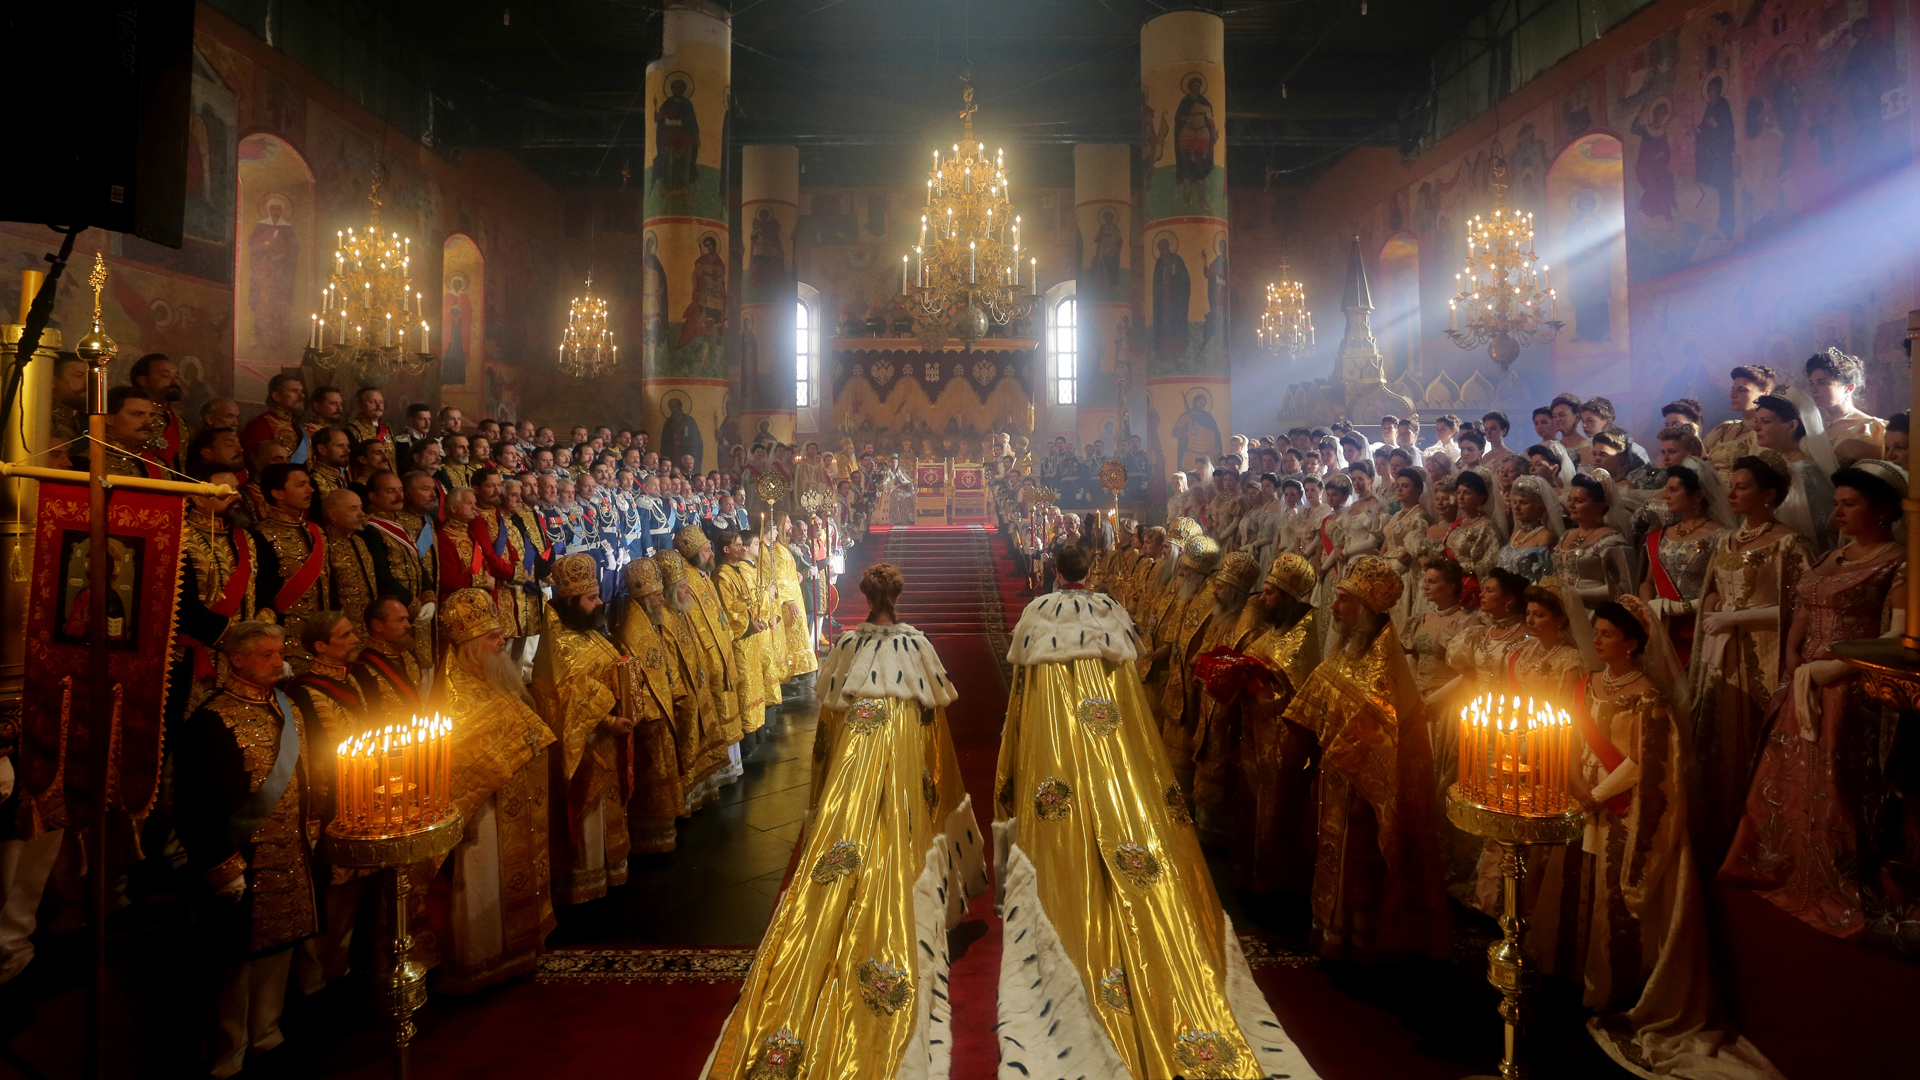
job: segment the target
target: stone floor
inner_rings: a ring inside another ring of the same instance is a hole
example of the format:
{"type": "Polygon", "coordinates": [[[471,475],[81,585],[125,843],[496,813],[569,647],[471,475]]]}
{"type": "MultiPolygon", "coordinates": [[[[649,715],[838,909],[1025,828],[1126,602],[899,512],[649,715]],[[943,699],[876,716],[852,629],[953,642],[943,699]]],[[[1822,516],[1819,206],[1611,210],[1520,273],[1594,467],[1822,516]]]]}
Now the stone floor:
{"type": "Polygon", "coordinates": [[[556,908],[559,927],[548,939],[548,948],[619,947],[666,945],[757,945],[767,926],[807,810],[813,738],[819,708],[810,691],[784,703],[770,737],[745,759],[743,779],[723,789],[716,801],[679,822],[677,849],[671,853],[630,857],[628,884],[599,902],[556,908]]]}

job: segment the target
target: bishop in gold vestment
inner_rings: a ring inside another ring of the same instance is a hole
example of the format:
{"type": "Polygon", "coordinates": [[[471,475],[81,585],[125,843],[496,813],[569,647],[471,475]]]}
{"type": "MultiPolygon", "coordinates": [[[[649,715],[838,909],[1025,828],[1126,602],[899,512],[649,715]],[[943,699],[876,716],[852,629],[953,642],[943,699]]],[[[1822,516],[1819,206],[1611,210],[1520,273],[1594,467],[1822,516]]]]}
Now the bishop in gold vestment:
{"type": "Polygon", "coordinates": [[[686,813],[681,752],[675,722],[689,697],[690,685],[675,685],[676,654],[670,654],[657,621],[664,615],[663,587],[657,564],[648,559],[637,559],[621,571],[627,598],[619,620],[617,645],[625,660],[624,683],[616,684],[621,704],[633,719],[633,794],[627,806],[632,850],[651,853],[672,851],[676,845],[675,820],[686,813]]]}
{"type": "Polygon", "coordinates": [[[918,630],[890,621],[900,579],[890,564],[871,567],[862,586],[890,576],[890,583],[867,594],[875,607],[870,621],[843,634],[820,669],[821,719],[815,738],[830,742],[829,765],[793,883],[784,893],[739,1000],[720,1037],[705,1075],[712,1080],[759,1080],[764,1077],[947,1077],[953,1041],[949,1023],[947,932],[964,914],[969,898],[987,889],[982,838],[961,781],[944,711],[956,696],[932,645],[918,630]]]}
{"type": "Polygon", "coordinates": [[[995,832],[996,876],[1005,923],[999,1001],[1002,1062],[1036,1077],[1313,1077],[1313,1071],[1287,1036],[1256,986],[1212,883],[1187,804],[1151,720],[1135,664],[1138,645],[1131,623],[1117,603],[1079,586],[1087,566],[1077,549],[1065,549],[1056,564],[1065,587],[1031,602],[1013,633],[1009,659],[1016,666],[996,778],[995,832]]]}
{"type": "Polygon", "coordinates": [[[506,637],[489,595],[478,589],[462,589],[447,598],[440,611],[442,637],[450,652],[436,684],[439,711],[453,721],[452,803],[466,821],[462,839],[451,855],[451,903],[448,953],[434,988],[440,992],[468,993],[533,970],[546,937],[555,925],[550,893],[547,748],[555,739],[527,698],[517,666],[505,651],[506,637]]]}
{"type": "Polygon", "coordinates": [[[561,903],[581,903],[604,895],[609,887],[626,882],[629,842],[626,805],[633,792],[633,717],[623,716],[617,684],[619,654],[606,634],[606,613],[600,600],[598,564],[588,555],[578,552],[555,561],[551,574],[554,594],[533,666],[533,690],[537,706],[557,739],[557,753],[551,761],[551,802],[555,899],[561,903]]]}
{"type": "Polygon", "coordinates": [[[773,609],[779,619],[776,630],[781,642],[782,665],[778,673],[782,681],[812,672],[818,668],[801,593],[803,585],[794,556],[786,543],[789,516],[784,512],[775,513],[775,525],[763,542],[761,558],[770,587],[773,609]]]}
{"type": "Polygon", "coordinates": [[[739,552],[730,554],[716,576],[716,589],[727,618],[736,670],[735,694],[738,701],[742,735],[752,734],[764,725],[766,706],[780,703],[780,678],[776,678],[770,605],[755,562],[746,553],[744,541],[735,540],[739,552]]]}
{"type": "MultiPolygon", "coordinates": [[[[719,789],[738,780],[743,774],[737,729],[725,723],[711,673],[714,651],[699,636],[700,609],[695,588],[705,580],[675,552],[658,552],[652,560],[659,568],[662,593],[655,627],[668,656],[668,672],[682,700],[675,706],[673,725],[680,758],[685,811],[695,810],[718,796],[719,789]]],[[[655,615],[651,606],[646,607],[649,617],[655,615]]]]}
{"type": "Polygon", "coordinates": [[[1444,955],[1450,941],[1436,819],[1438,801],[1422,701],[1388,615],[1404,587],[1398,572],[1385,558],[1356,556],[1338,585],[1332,610],[1336,626],[1325,657],[1287,708],[1286,719],[1313,733],[1321,750],[1317,798],[1318,841],[1311,899],[1318,948],[1329,957],[1362,959],[1395,954],[1444,955]]]}
{"type": "Polygon", "coordinates": [[[670,577],[673,557],[679,558],[690,571],[686,576],[693,604],[685,615],[706,659],[708,680],[728,741],[737,743],[741,735],[741,708],[736,692],[739,675],[735,661],[729,618],[712,579],[716,569],[713,545],[698,524],[688,524],[675,535],[673,551],[655,554],[661,564],[663,577],[670,577]]]}

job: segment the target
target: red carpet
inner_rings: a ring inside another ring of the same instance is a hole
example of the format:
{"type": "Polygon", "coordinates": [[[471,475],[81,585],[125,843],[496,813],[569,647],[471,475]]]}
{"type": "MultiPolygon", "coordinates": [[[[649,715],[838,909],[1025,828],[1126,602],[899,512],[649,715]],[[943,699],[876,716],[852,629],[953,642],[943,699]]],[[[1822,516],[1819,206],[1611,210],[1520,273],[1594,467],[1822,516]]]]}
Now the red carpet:
{"type": "MultiPolygon", "coordinates": [[[[873,562],[892,562],[907,583],[898,605],[900,620],[927,633],[954,683],[959,699],[946,711],[961,771],[981,828],[990,836],[992,787],[1006,705],[1006,686],[1001,673],[1006,626],[999,596],[999,571],[992,554],[992,533],[970,527],[918,528],[880,531],[870,538],[865,558],[849,561],[836,616],[845,625],[855,625],[865,616],[865,600],[858,590],[859,574],[873,562]]],[[[975,898],[966,920],[953,931],[950,979],[954,1044],[952,1080],[990,1080],[998,1074],[997,987],[1001,948],[1001,927],[990,892],[975,898]]]]}

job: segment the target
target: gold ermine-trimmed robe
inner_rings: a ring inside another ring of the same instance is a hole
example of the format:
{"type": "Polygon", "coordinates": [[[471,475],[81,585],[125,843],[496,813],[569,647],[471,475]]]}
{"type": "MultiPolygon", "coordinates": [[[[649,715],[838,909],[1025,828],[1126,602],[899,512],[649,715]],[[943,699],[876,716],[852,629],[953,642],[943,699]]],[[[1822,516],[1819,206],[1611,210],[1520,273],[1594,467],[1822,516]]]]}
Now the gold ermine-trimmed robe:
{"type": "Polygon", "coordinates": [[[714,1080],[757,1080],[762,1077],[945,1078],[950,1065],[947,932],[963,918],[969,898],[987,890],[983,839],[961,780],[944,710],[956,694],[930,642],[912,626],[862,624],[842,634],[818,671],[821,712],[816,738],[831,745],[794,880],[782,896],[738,1002],[713,1052],[705,1076],[714,1080]]]}
{"type": "Polygon", "coordinates": [[[994,828],[997,889],[1006,929],[998,996],[1003,1076],[1015,1062],[1031,1076],[1256,1078],[1279,1074],[1310,1080],[1316,1075],[1279,1023],[1256,985],[1212,883],[1187,804],[1153,723],[1134,661],[1139,649],[1131,621],[1113,599],[1073,586],[1033,600],[1014,631],[1008,659],[1016,666],[997,771],[994,828]]]}

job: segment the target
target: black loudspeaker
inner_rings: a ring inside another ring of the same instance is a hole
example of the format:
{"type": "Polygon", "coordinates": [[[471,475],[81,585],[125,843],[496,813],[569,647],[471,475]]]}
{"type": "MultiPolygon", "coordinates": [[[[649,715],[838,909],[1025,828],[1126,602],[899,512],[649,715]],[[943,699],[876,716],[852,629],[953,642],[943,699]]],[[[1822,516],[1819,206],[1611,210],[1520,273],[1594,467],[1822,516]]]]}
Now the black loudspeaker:
{"type": "Polygon", "coordinates": [[[0,6],[0,41],[8,42],[7,147],[0,171],[0,220],[97,227],[127,233],[176,249],[182,245],[191,89],[194,0],[13,0],[0,6]]]}

